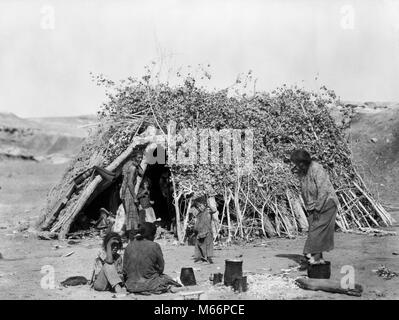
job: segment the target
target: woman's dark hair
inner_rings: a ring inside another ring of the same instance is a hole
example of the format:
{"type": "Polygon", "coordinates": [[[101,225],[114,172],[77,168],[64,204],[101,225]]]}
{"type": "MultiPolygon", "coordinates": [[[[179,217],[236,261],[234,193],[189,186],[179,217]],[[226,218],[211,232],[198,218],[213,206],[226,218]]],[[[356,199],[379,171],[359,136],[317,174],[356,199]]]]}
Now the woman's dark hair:
{"type": "Polygon", "coordinates": [[[139,148],[136,149],[135,148],[131,155],[132,158],[135,158],[139,155],[143,155],[143,150],[142,150],[139,148]]]}
{"type": "Polygon", "coordinates": [[[134,157],[135,157],[140,154],[144,157],[146,152],[146,149],[147,145],[141,144],[139,145],[137,145],[132,152],[131,156],[134,157]]]}
{"type": "Polygon", "coordinates": [[[110,232],[106,234],[103,240],[103,248],[106,250],[107,245],[110,240],[114,238],[118,240],[120,247],[122,247],[122,241],[121,237],[118,233],[114,232],[110,232]]]}
{"type": "Polygon", "coordinates": [[[138,234],[136,235],[136,239],[139,240],[145,239],[150,240],[154,240],[157,228],[155,224],[147,222],[146,222],[142,224],[141,224],[138,230],[138,234]]]}
{"type": "Polygon", "coordinates": [[[291,153],[290,160],[295,163],[302,163],[308,166],[311,164],[312,160],[310,155],[306,150],[302,149],[299,149],[295,150],[291,153]]]}

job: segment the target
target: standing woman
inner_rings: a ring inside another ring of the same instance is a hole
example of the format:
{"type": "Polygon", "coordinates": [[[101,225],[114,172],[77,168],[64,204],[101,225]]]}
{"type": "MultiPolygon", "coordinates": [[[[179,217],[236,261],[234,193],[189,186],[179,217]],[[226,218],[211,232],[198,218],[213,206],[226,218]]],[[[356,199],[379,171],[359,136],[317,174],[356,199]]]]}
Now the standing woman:
{"type": "Polygon", "coordinates": [[[132,155],[131,160],[127,161],[124,165],[122,170],[123,180],[120,192],[120,197],[122,201],[124,207],[126,218],[126,234],[129,239],[132,239],[137,232],[139,223],[138,206],[139,201],[136,194],[135,189],[137,177],[143,175],[143,171],[140,165],[143,158],[143,153],[139,150],[135,150],[132,155]]]}
{"type": "Polygon", "coordinates": [[[322,252],[329,251],[334,248],[334,236],[336,215],[338,210],[338,199],[332,184],[327,173],[321,165],[315,161],[311,159],[310,155],[307,151],[300,149],[292,152],[291,156],[291,160],[295,165],[295,170],[299,176],[301,183],[302,196],[308,213],[308,220],[309,224],[308,237],[305,244],[304,251],[305,256],[309,259],[309,264],[320,264],[324,263],[322,252]]]}

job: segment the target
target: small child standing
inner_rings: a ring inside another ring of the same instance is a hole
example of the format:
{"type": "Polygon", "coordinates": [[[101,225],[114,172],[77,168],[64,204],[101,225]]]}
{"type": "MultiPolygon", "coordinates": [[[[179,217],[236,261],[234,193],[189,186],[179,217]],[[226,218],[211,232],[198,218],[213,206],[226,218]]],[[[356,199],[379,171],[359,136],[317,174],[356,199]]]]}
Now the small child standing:
{"type": "Polygon", "coordinates": [[[142,223],[147,222],[154,223],[156,220],[156,218],[154,210],[152,207],[153,201],[150,200],[150,184],[148,178],[144,178],[139,191],[138,193],[139,205],[140,203],[139,210],[139,214],[140,224],[144,224],[142,223]]]}
{"type": "Polygon", "coordinates": [[[204,197],[194,201],[192,212],[196,218],[196,222],[194,228],[194,232],[196,236],[195,251],[194,258],[194,262],[198,262],[203,261],[213,263],[212,256],[213,258],[213,232],[212,228],[213,214],[218,211],[211,210],[210,206],[208,205],[207,201],[204,197]]]}

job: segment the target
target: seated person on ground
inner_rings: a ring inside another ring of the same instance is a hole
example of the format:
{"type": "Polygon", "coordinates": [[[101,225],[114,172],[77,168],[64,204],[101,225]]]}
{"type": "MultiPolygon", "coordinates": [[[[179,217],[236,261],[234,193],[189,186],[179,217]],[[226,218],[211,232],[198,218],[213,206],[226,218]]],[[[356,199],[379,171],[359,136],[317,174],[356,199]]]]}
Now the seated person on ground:
{"type": "Polygon", "coordinates": [[[92,285],[96,291],[114,291],[118,293],[122,290],[123,282],[123,263],[122,256],[117,253],[122,247],[122,241],[120,236],[114,232],[110,232],[104,237],[103,244],[103,250],[96,259],[93,274],[92,285]]]}
{"type": "Polygon", "coordinates": [[[123,266],[123,270],[126,277],[126,287],[129,292],[141,294],[157,294],[176,291],[174,287],[181,287],[181,285],[168,276],[163,274],[164,268],[164,261],[162,251],[160,245],[153,241],[156,233],[156,225],[146,222],[140,226],[139,231],[134,240],[129,243],[124,252],[123,266]]]}

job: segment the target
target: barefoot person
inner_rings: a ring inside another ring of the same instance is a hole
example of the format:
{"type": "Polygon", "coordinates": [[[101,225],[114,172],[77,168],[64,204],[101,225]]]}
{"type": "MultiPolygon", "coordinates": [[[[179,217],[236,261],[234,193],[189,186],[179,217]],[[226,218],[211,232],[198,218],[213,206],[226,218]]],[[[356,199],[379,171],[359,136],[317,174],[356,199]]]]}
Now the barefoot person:
{"type": "Polygon", "coordinates": [[[194,262],[198,262],[202,261],[206,262],[213,263],[212,256],[213,258],[213,233],[212,226],[213,214],[217,212],[214,208],[213,210],[205,197],[203,197],[198,199],[194,200],[193,207],[191,211],[196,218],[196,222],[194,228],[194,233],[196,236],[195,251],[194,258],[194,262]]]}
{"type": "Polygon", "coordinates": [[[305,244],[304,251],[305,256],[310,259],[309,264],[317,264],[324,263],[322,253],[334,249],[334,239],[335,221],[338,208],[338,200],[335,191],[327,173],[320,164],[311,159],[310,154],[306,151],[301,149],[294,151],[291,155],[291,160],[295,165],[295,170],[300,177],[302,194],[309,216],[308,217],[309,224],[308,237],[305,244]]]}
{"type": "Polygon", "coordinates": [[[146,222],[140,226],[138,233],[133,241],[130,241],[125,250],[124,257],[123,268],[126,279],[126,289],[132,293],[149,295],[150,294],[158,294],[168,292],[176,292],[175,287],[181,287],[181,285],[168,276],[163,273],[165,265],[161,248],[159,244],[154,241],[156,230],[156,225],[146,222]]]}
{"type": "Polygon", "coordinates": [[[126,234],[128,238],[133,238],[137,231],[139,222],[138,207],[138,200],[137,195],[135,191],[136,181],[137,183],[137,177],[143,175],[143,171],[140,166],[143,156],[142,152],[136,149],[133,153],[131,160],[127,161],[124,165],[122,170],[123,180],[120,192],[120,196],[123,204],[126,216],[126,234]]]}
{"type": "Polygon", "coordinates": [[[123,284],[123,266],[122,257],[117,253],[122,247],[122,241],[120,236],[117,233],[111,232],[104,237],[103,244],[103,250],[96,259],[92,279],[92,285],[95,290],[100,291],[114,291],[118,293],[121,292],[123,284]]]}

